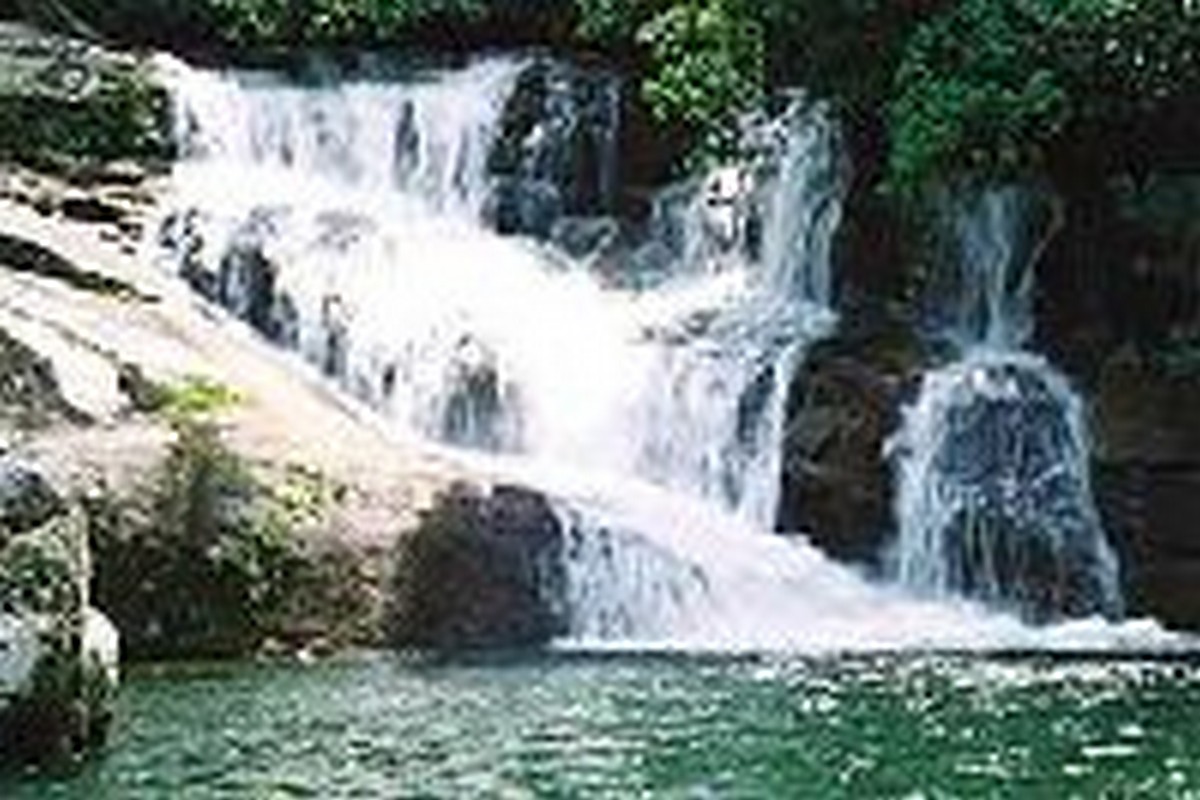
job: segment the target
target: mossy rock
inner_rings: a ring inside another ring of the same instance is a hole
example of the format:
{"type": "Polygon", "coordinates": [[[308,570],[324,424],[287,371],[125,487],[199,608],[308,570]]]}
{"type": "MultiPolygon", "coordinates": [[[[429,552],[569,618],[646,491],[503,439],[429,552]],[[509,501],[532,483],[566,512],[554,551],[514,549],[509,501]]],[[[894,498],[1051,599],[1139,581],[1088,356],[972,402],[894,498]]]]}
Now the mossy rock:
{"type": "Polygon", "coordinates": [[[119,490],[100,487],[87,500],[95,573],[95,602],[120,628],[130,660],[246,657],[267,650],[335,649],[379,643],[381,555],[343,541],[336,534],[335,514],[347,491],[313,471],[296,466],[282,471],[270,465],[249,462],[227,446],[214,423],[177,403],[164,409],[176,434],[164,461],[142,480],[119,490]]]}
{"type": "Polygon", "coordinates": [[[55,172],[70,172],[96,163],[125,159],[144,161],[166,160],[171,155],[169,96],[155,79],[149,65],[131,57],[115,54],[77,40],[41,33],[20,25],[0,24],[0,120],[0,158],[55,172]]]}
{"type": "MultiPolygon", "coordinates": [[[[87,520],[78,508],[71,508],[57,501],[47,520],[34,527],[6,528],[0,546],[0,641],[6,655],[0,689],[0,764],[54,765],[77,760],[98,748],[103,742],[112,719],[117,676],[117,636],[114,628],[97,612],[88,608],[87,520]]],[[[39,494],[27,487],[43,487],[40,481],[22,480],[28,493],[39,494]]]]}

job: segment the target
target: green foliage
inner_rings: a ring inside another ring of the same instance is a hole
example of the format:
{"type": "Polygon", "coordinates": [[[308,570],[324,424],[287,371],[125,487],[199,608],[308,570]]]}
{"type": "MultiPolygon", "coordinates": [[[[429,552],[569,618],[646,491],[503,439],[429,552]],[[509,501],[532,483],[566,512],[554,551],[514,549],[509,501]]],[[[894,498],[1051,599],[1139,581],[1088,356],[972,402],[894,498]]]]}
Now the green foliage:
{"type": "MultiPolygon", "coordinates": [[[[887,164],[886,183],[898,194],[916,193],[929,184],[959,180],[1004,181],[1032,172],[1049,172],[1057,178],[1141,168],[1137,162],[1170,159],[1194,150],[1200,127],[1191,120],[1200,89],[1200,15],[1187,0],[617,0],[109,0],[57,0],[50,4],[23,0],[18,7],[28,16],[112,32],[183,31],[237,48],[510,41],[524,25],[551,44],[600,49],[620,58],[642,84],[645,98],[659,124],[698,153],[697,165],[729,154],[735,142],[736,116],[761,102],[770,85],[801,85],[832,101],[853,128],[876,131],[867,157],[887,164]],[[573,35],[560,39],[562,25],[574,26],[573,35]]],[[[41,113],[37,108],[13,111],[23,122],[12,129],[39,131],[36,138],[75,139],[68,152],[135,151],[150,143],[130,140],[139,126],[107,127],[41,113]]],[[[114,119],[133,119],[145,101],[120,106],[104,113],[114,119]]]]}
{"type": "Polygon", "coordinates": [[[768,85],[798,84],[833,100],[846,120],[857,127],[882,127],[887,186],[900,195],[921,192],[927,185],[961,180],[1006,181],[1034,172],[1070,179],[1071,173],[1116,171],[1194,148],[1198,127],[1183,125],[1200,92],[1200,15],[1181,0],[769,0],[757,3],[716,0],[577,0],[582,38],[619,51],[622,40],[634,38],[644,53],[645,95],[660,122],[685,128],[704,154],[726,154],[734,139],[732,121],[738,112],[760,101],[768,85]]]}
{"type": "Polygon", "coordinates": [[[646,100],[661,121],[680,125],[695,136],[701,158],[710,159],[728,155],[737,147],[736,116],[761,102],[765,88],[763,31],[742,0],[705,0],[700,3],[677,4],[656,15],[639,30],[637,37],[650,53],[652,70],[643,87],[646,100]]]}
{"type": "Polygon", "coordinates": [[[850,115],[868,114],[890,91],[894,74],[909,36],[918,24],[953,4],[954,0],[764,0],[759,7],[767,37],[770,76],[775,83],[803,86],[835,101],[850,115]]]}
{"type": "Polygon", "coordinates": [[[170,419],[185,419],[201,415],[209,415],[239,404],[245,399],[240,393],[224,384],[201,375],[189,375],[178,382],[157,387],[159,394],[159,410],[170,419]]]}
{"type": "Polygon", "coordinates": [[[95,602],[113,617],[124,635],[127,648],[135,655],[222,655],[238,653],[253,647],[283,603],[299,559],[289,528],[261,500],[265,491],[242,461],[225,448],[211,424],[180,420],[168,457],[154,482],[137,497],[123,500],[105,495],[93,499],[90,510],[95,567],[95,602]]]}
{"type": "Polygon", "coordinates": [[[195,46],[201,49],[217,47],[254,48],[278,46],[322,46],[349,43],[380,43],[404,39],[425,26],[467,26],[479,22],[493,7],[506,4],[487,0],[106,0],[52,0],[17,0],[18,14],[38,24],[74,33],[134,42],[195,46]]]}
{"type": "Polygon", "coordinates": [[[187,416],[174,419],[175,438],[165,461],[152,480],[121,495],[99,491],[87,502],[94,567],[93,600],[121,629],[124,649],[133,658],[238,656],[253,652],[270,640],[303,644],[319,638],[333,644],[369,641],[378,631],[378,620],[362,554],[337,541],[308,535],[328,522],[330,511],[344,499],[346,490],[314,470],[291,465],[279,481],[250,465],[226,447],[214,425],[200,418],[187,416]]]}
{"type": "Polygon", "coordinates": [[[239,44],[325,44],[343,42],[382,41],[406,36],[419,26],[449,21],[465,24],[477,20],[484,10],[483,0],[309,0],[299,3],[288,0],[210,0],[219,30],[239,44]]]}
{"type": "Polygon", "coordinates": [[[963,0],[952,9],[923,23],[906,42],[903,61],[897,72],[888,111],[892,143],[889,161],[889,184],[902,192],[959,176],[992,181],[1013,179],[1026,173],[1053,170],[1051,160],[1086,145],[1098,151],[1088,155],[1096,168],[1112,167],[1128,127],[1174,98],[1196,91],[1200,70],[1195,58],[1199,19],[1178,2],[1115,2],[1111,0],[963,0]]]}
{"type": "Polygon", "coordinates": [[[576,33],[581,40],[590,44],[614,51],[623,51],[636,42],[639,30],[659,14],[676,6],[672,0],[574,0],[573,4],[578,16],[576,33]]]}
{"type": "Polygon", "coordinates": [[[150,76],[146,67],[114,58],[74,51],[51,41],[39,44],[46,50],[31,52],[0,52],[0,152],[0,157],[24,162],[36,168],[58,170],[89,163],[122,159],[155,160],[170,156],[168,137],[169,102],[165,92],[150,76]]]}

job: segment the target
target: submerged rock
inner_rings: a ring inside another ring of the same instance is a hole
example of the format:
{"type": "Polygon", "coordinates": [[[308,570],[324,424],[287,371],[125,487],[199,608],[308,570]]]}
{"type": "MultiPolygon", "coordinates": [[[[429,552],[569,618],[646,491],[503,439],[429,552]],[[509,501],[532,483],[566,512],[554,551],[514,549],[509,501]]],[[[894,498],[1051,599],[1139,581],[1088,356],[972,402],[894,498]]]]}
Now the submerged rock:
{"type": "Polygon", "coordinates": [[[400,537],[396,548],[388,627],[389,639],[394,646],[445,649],[540,645],[565,632],[566,622],[557,602],[565,581],[561,524],[544,497],[527,490],[502,486],[486,492],[464,485],[456,485],[423,518],[417,529],[400,537]]]}
{"type": "Polygon", "coordinates": [[[74,190],[66,193],[62,198],[60,208],[61,212],[67,219],[80,222],[102,224],[115,224],[124,220],[126,216],[126,209],[108,199],[99,195],[78,190],[74,190]]]}

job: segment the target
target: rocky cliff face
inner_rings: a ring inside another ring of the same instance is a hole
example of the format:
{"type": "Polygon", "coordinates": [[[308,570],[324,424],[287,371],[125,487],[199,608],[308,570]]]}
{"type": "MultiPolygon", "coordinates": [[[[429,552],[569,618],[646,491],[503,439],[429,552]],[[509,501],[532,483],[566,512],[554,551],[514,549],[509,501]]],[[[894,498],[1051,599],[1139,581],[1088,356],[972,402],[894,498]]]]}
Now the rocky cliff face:
{"type": "Polygon", "coordinates": [[[1047,253],[1041,272],[1040,336],[1049,352],[1066,365],[1089,399],[1093,424],[1096,491],[1109,533],[1122,552],[1126,590],[1132,613],[1152,615],[1173,626],[1193,630],[1200,628],[1200,541],[1193,522],[1200,513],[1200,325],[1200,178],[1185,171],[1111,181],[1101,189],[1073,199],[1064,229],[1047,253]]]}
{"type": "Polygon", "coordinates": [[[1200,629],[1200,543],[1195,520],[1200,519],[1200,375],[1191,372],[1170,374],[1128,347],[1111,355],[1103,365],[1093,401],[1097,445],[1095,473],[1098,494],[1109,534],[1123,547],[1126,592],[1134,613],[1152,615],[1168,624],[1191,630],[1200,629]]]}

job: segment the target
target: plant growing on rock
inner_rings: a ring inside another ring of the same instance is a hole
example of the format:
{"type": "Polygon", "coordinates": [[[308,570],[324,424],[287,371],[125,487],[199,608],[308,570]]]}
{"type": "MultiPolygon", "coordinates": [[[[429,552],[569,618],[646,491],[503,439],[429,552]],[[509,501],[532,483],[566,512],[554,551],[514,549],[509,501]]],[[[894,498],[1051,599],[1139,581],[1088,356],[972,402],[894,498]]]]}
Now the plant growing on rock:
{"type": "Polygon", "coordinates": [[[133,498],[119,498],[103,493],[91,501],[96,603],[116,620],[133,655],[232,654],[252,648],[273,613],[279,608],[297,560],[288,531],[255,502],[261,490],[244,463],[224,447],[211,422],[180,419],[175,422],[175,439],[157,476],[133,498]]]}

